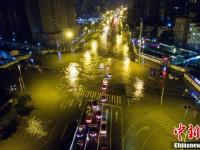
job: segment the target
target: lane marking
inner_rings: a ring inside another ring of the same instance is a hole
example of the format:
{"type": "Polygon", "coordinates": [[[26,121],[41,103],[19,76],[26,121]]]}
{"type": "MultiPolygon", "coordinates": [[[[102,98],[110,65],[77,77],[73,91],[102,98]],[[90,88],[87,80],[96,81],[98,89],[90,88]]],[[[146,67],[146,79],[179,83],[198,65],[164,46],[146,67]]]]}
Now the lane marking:
{"type": "Polygon", "coordinates": [[[119,96],[119,104],[121,104],[121,96],[119,96]]]}
{"type": "Polygon", "coordinates": [[[113,111],[111,106],[111,120],[110,133],[110,150],[112,150],[112,141],[111,143],[112,135],[112,111],[113,111]]]}
{"type": "Polygon", "coordinates": [[[68,127],[68,124],[66,124],[63,131],[61,136],[60,137],[61,141],[62,140],[66,131],[68,127]]]}
{"type": "Polygon", "coordinates": [[[139,135],[142,131],[150,129],[149,128],[149,126],[144,126],[138,130],[136,134],[137,135],[139,135]]]}
{"type": "Polygon", "coordinates": [[[121,114],[121,123],[122,129],[121,127],[122,131],[122,138],[121,136],[122,140],[121,142],[122,146],[122,150],[124,150],[124,146],[123,139],[124,135],[123,130],[124,132],[123,125],[123,118],[122,111],[123,113],[122,108],[120,108],[121,114]]]}
{"type": "MultiPolygon", "coordinates": [[[[99,150],[99,146],[100,138],[100,133],[102,120],[102,118],[101,116],[100,128],[99,132],[98,137],[97,150],[99,150]]],[[[102,107],[102,115],[103,113],[103,105],[102,107]]]]}
{"type": "Polygon", "coordinates": [[[142,148],[141,146],[141,150],[142,150],[146,147],[145,146],[151,137],[159,128],[157,128],[153,130],[147,137],[143,143],[142,148]]]}
{"type": "Polygon", "coordinates": [[[118,119],[118,111],[115,111],[116,123],[118,119]]]}
{"type": "Polygon", "coordinates": [[[75,142],[76,135],[78,131],[78,125],[75,131],[75,134],[74,134],[72,142],[70,146],[70,150],[73,150],[74,140],[75,142]]]}

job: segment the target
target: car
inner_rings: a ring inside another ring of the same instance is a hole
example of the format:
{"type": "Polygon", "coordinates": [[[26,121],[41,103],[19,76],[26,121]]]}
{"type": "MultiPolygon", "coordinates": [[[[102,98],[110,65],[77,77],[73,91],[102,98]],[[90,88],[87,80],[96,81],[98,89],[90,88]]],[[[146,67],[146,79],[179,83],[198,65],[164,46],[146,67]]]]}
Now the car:
{"type": "Polygon", "coordinates": [[[170,74],[168,75],[170,80],[175,79],[175,80],[179,80],[179,77],[178,76],[173,74],[170,74]]]}
{"type": "Polygon", "coordinates": [[[110,71],[109,70],[109,66],[107,65],[106,65],[106,70],[110,71]]]}
{"type": "Polygon", "coordinates": [[[175,78],[173,74],[169,74],[168,76],[170,80],[174,79],[175,78]]]}
{"type": "Polygon", "coordinates": [[[108,81],[105,77],[103,80],[103,85],[107,85],[106,86],[108,85],[108,81]]]}
{"type": "Polygon", "coordinates": [[[97,137],[98,129],[98,125],[96,124],[91,124],[89,131],[89,136],[92,138],[97,137]]]}
{"type": "Polygon", "coordinates": [[[192,92],[191,95],[193,99],[194,99],[197,104],[200,104],[200,95],[196,92],[192,92]]]}
{"type": "Polygon", "coordinates": [[[90,124],[92,121],[93,116],[90,114],[88,115],[87,115],[86,119],[86,123],[90,124]]]}
{"type": "Polygon", "coordinates": [[[102,63],[100,63],[99,67],[100,69],[104,69],[104,64],[102,63]]]}
{"type": "Polygon", "coordinates": [[[97,119],[101,119],[102,117],[102,112],[100,110],[96,112],[95,115],[97,119]]]}
{"type": "Polygon", "coordinates": [[[82,140],[78,140],[76,144],[77,144],[77,145],[80,149],[83,148],[84,144],[84,141],[82,140]]]}
{"type": "Polygon", "coordinates": [[[108,73],[107,76],[109,78],[113,77],[112,76],[111,73],[108,73]]]}
{"type": "Polygon", "coordinates": [[[106,121],[102,121],[101,125],[100,134],[102,136],[106,136],[107,134],[107,122],[106,121]]]}
{"type": "Polygon", "coordinates": [[[100,98],[101,103],[102,102],[106,102],[107,100],[107,99],[106,95],[102,95],[100,98]]]}
{"type": "Polygon", "coordinates": [[[174,77],[175,80],[179,80],[179,77],[177,76],[174,77]]]}
{"type": "Polygon", "coordinates": [[[93,111],[98,111],[99,110],[99,106],[97,101],[93,101],[92,103],[92,107],[93,111]]]}
{"type": "Polygon", "coordinates": [[[105,146],[102,146],[100,150],[110,150],[109,147],[105,146]]]}
{"type": "Polygon", "coordinates": [[[84,135],[85,129],[85,125],[81,124],[83,125],[79,125],[77,135],[78,138],[81,137],[85,136],[84,135]]]}
{"type": "Polygon", "coordinates": [[[102,85],[102,90],[105,90],[103,91],[107,90],[107,86],[106,85],[102,85]]]}

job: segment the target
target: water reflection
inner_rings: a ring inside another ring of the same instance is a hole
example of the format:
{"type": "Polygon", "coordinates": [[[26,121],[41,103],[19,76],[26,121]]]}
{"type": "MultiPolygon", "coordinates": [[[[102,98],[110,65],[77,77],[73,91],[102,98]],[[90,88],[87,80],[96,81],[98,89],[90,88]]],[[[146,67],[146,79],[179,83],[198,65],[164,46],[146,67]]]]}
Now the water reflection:
{"type": "Polygon", "coordinates": [[[74,89],[72,90],[77,90],[78,86],[78,81],[79,77],[78,79],[79,73],[79,65],[76,63],[70,63],[69,65],[65,70],[65,76],[68,81],[69,81],[69,85],[74,89]]]}
{"type": "Polygon", "coordinates": [[[129,52],[128,44],[124,44],[126,45],[123,45],[122,50],[123,48],[123,56],[126,57],[128,56],[128,50],[129,52]]]}
{"type": "Polygon", "coordinates": [[[134,85],[135,89],[134,96],[138,98],[143,97],[144,85],[144,83],[141,79],[137,78],[136,77],[136,81],[134,85]]]}
{"type": "Polygon", "coordinates": [[[103,33],[100,37],[101,42],[104,47],[107,46],[107,42],[108,38],[107,40],[107,34],[105,33],[103,33]]]}
{"type": "Polygon", "coordinates": [[[45,123],[43,122],[39,119],[35,117],[31,118],[28,120],[28,127],[26,128],[26,132],[30,134],[32,136],[38,138],[46,137],[47,135],[47,130],[45,128],[45,123]]]}
{"type": "Polygon", "coordinates": [[[117,46],[118,46],[122,44],[122,35],[117,34],[119,35],[116,36],[116,40],[117,46]]]}
{"type": "Polygon", "coordinates": [[[98,44],[97,41],[92,41],[91,45],[91,49],[93,53],[96,53],[98,48],[98,44]]]}
{"type": "Polygon", "coordinates": [[[62,54],[59,50],[58,55],[58,60],[61,61],[62,59],[62,54]]]}
{"type": "Polygon", "coordinates": [[[90,51],[86,51],[83,56],[84,56],[83,59],[83,69],[85,70],[82,70],[86,73],[89,73],[92,69],[92,64],[91,66],[92,62],[91,64],[91,56],[92,58],[91,53],[90,51]]]}
{"type": "Polygon", "coordinates": [[[124,60],[124,70],[128,70],[129,69],[130,59],[129,57],[125,57],[124,60]]]}
{"type": "Polygon", "coordinates": [[[123,68],[122,72],[122,76],[125,83],[128,83],[129,82],[130,74],[130,68],[129,70],[130,66],[130,58],[129,57],[125,57],[123,61],[123,67],[121,68],[123,68]]]}

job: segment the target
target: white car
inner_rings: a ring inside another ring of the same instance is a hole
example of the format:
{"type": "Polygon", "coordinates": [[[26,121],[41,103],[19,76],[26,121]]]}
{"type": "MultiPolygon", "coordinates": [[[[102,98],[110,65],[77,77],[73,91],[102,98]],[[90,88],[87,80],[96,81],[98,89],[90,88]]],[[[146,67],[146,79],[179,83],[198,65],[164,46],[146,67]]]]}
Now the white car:
{"type": "Polygon", "coordinates": [[[94,112],[98,111],[100,109],[97,101],[96,100],[92,102],[92,108],[94,112]]]}
{"type": "Polygon", "coordinates": [[[85,125],[80,125],[78,128],[77,137],[80,138],[78,137],[83,137],[84,135],[85,129],[85,125]]]}
{"type": "Polygon", "coordinates": [[[98,118],[98,120],[102,118],[102,112],[100,111],[97,111],[95,114],[97,120],[98,118]]]}
{"type": "Polygon", "coordinates": [[[108,81],[105,77],[103,80],[103,85],[108,85],[108,81]]]}
{"type": "Polygon", "coordinates": [[[102,95],[100,99],[101,102],[106,102],[107,100],[106,96],[104,95],[102,95]]]}
{"type": "Polygon", "coordinates": [[[175,79],[175,80],[179,80],[179,77],[175,75],[171,74],[168,75],[170,80],[175,79]]]}
{"type": "Polygon", "coordinates": [[[100,69],[104,69],[104,64],[102,63],[100,63],[99,67],[100,69]]]}
{"type": "Polygon", "coordinates": [[[101,125],[100,134],[102,136],[106,136],[107,134],[107,122],[106,121],[102,121],[101,125]]]}
{"type": "Polygon", "coordinates": [[[92,115],[88,115],[86,118],[86,123],[88,124],[92,123],[92,119],[94,117],[92,115]]]}
{"type": "Polygon", "coordinates": [[[170,80],[174,79],[175,78],[173,74],[169,74],[168,76],[170,80]]]}
{"type": "Polygon", "coordinates": [[[102,90],[106,91],[107,90],[107,86],[106,85],[102,85],[102,90]]]}
{"type": "Polygon", "coordinates": [[[109,78],[111,78],[112,74],[111,76],[111,73],[108,73],[107,76],[109,78]]]}
{"type": "Polygon", "coordinates": [[[92,138],[96,137],[98,133],[98,125],[96,124],[91,124],[90,127],[89,132],[89,136],[92,138]]]}

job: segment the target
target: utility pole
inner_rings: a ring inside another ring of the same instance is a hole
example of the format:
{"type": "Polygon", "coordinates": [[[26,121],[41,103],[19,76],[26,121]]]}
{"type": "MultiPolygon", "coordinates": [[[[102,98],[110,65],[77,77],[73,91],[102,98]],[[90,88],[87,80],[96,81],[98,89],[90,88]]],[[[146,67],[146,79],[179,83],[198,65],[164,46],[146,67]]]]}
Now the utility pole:
{"type": "Polygon", "coordinates": [[[142,39],[143,25],[142,19],[141,17],[140,24],[140,31],[139,40],[140,38],[139,47],[139,60],[140,62],[141,54],[141,49],[142,43],[142,39]]]}
{"type": "Polygon", "coordinates": [[[23,90],[24,93],[25,91],[25,86],[21,72],[21,69],[19,64],[18,67],[20,77],[21,87],[23,90]]]}
{"type": "Polygon", "coordinates": [[[163,82],[161,95],[161,99],[160,104],[164,103],[163,102],[164,91],[164,87],[165,83],[164,84],[164,79],[163,77],[163,82]]]}
{"type": "Polygon", "coordinates": [[[185,119],[187,115],[188,113],[188,109],[192,108],[191,107],[190,105],[186,105],[184,106],[185,112],[185,119]]]}

